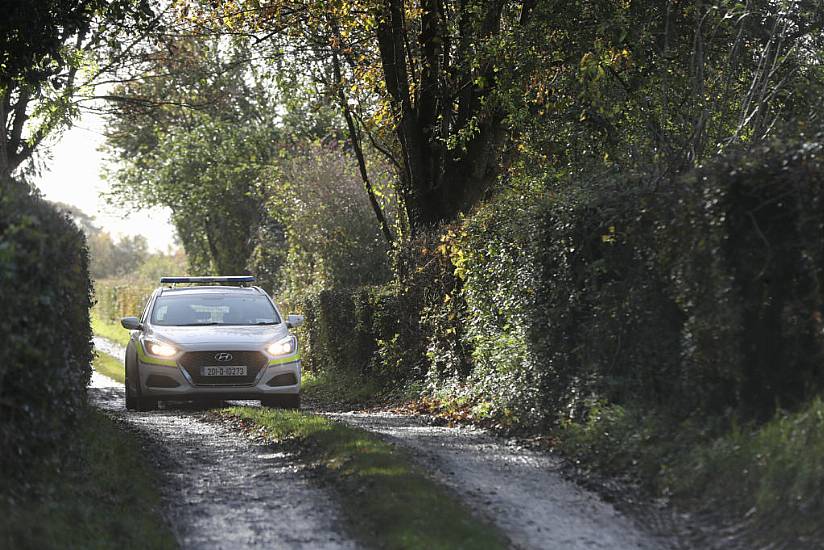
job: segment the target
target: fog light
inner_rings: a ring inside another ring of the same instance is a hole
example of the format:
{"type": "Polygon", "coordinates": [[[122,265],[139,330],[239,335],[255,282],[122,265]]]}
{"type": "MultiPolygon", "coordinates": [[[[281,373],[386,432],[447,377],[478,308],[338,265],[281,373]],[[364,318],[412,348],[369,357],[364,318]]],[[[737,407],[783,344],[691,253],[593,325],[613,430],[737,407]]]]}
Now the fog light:
{"type": "Polygon", "coordinates": [[[267,385],[271,387],[285,386],[289,386],[297,384],[297,379],[294,373],[290,373],[292,372],[278,375],[274,377],[267,382],[267,385]]]}

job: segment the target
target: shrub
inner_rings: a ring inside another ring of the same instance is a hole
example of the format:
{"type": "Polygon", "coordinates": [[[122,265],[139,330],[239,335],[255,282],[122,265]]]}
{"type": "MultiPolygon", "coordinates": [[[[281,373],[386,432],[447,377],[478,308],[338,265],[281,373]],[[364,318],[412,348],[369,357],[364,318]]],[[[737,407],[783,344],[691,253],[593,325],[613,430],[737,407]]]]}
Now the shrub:
{"type": "Polygon", "coordinates": [[[33,455],[54,450],[75,424],[86,397],[86,389],[91,373],[90,288],[86,247],[83,233],[66,217],[20,182],[6,181],[0,189],[0,331],[4,335],[0,342],[0,434],[1,466],[12,471],[22,466],[33,455]]]}
{"type": "Polygon", "coordinates": [[[124,316],[140,316],[151,294],[158,285],[146,282],[140,282],[129,279],[122,278],[120,279],[103,279],[94,281],[94,288],[96,301],[95,310],[102,320],[109,322],[117,322],[124,316]]]}
{"type": "Polygon", "coordinates": [[[415,336],[420,311],[416,308],[409,311],[410,301],[398,293],[394,284],[384,286],[364,287],[353,290],[325,290],[303,296],[296,308],[306,316],[306,324],[302,331],[302,341],[305,366],[311,370],[324,370],[370,377],[389,386],[423,375],[425,366],[422,349],[415,336]]]}
{"type": "MultiPolygon", "coordinates": [[[[364,189],[355,162],[340,145],[330,142],[304,144],[293,148],[271,171],[268,182],[270,197],[267,206],[273,214],[277,212],[283,219],[288,250],[286,257],[268,261],[269,265],[284,264],[278,280],[288,296],[296,292],[316,292],[325,288],[353,288],[364,285],[382,284],[391,278],[387,256],[388,247],[364,189]]],[[[381,207],[392,223],[394,212],[384,174],[389,168],[376,161],[371,171],[376,188],[387,192],[380,195],[381,207]]],[[[259,261],[254,267],[259,274],[263,266],[259,261]]]]}
{"type": "Polygon", "coordinates": [[[748,418],[767,420],[777,407],[794,409],[824,388],[824,322],[824,207],[824,182],[823,135],[812,142],[762,145],[749,152],[732,154],[700,169],[682,179],[677,202],[671,201],[669,215],[674,221],[659,232],[670,246],[661,246],[663,260],[675,260],[669,274],[674,298],[686,317],[682,332],[683,372],[705,392],[704,407],[713,412],[732,407],[748,418]]]}
{"type": "Polygon", "coordinates": [[[338,363],[354,371],[398,383],[425,378],[432,393],[447,392],[484,407],[485,412],[523,426],[549,426],[563,419],[585,422],[593,403],[629,405],[677,420],[708,417],[764,421],[779,408],[796,408],[824,388],[824,207],[824,170],[820,143],[764,145],[749,151],[738,151],[683,176],[656,183],[614,175],[581,182],[556,192],[512,190],[501,194],[458,225],[420,236],[399,251],[395,260],[400,283],[351,291],[324,291],[309,320],[324,356],[317,365],[338,363]]]}

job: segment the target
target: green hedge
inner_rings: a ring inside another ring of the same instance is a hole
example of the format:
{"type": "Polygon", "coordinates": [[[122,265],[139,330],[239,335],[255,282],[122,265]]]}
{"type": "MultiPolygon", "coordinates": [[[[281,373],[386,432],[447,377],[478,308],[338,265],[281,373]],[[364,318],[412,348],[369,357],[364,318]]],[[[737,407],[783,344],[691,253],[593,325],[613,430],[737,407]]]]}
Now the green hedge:
{"type": "Polygon", "coordinates": [[[397,264],[403,283],[354,291],[327,291],[307,302],[310,363],[316,368],[333,365],[397,383],[426,380],[431,391],[448,390],[484,406],[486,410],[520,425],[548,425],[562,418],[583,419],[594,403],[633,404],[675,419],[714,417],[765,420],[778,408],[794,409],[824,388],[824,170],[820,140],[801,144],[772,144],[732,154],[670,181],[651,182],[614,176],[585,181],[557,191],[505,192],[457,225],[417,240],[399,253],[397,264]]]}
{"type": "Polygon", "coordinates": [[[0,466],[12,471],[24,464],[29,457],[56,449],[72,428],[85,401],[92,355],[89,310],[91,304],[87,254],[84,235],[66,216],[29,190],[26,185],[13,181],[0,181],[0,321],[0,423],[0,466]]]}
{"type": "Polygon", "coordinates": [[[95,307],[95,312],[103,320],[109,322],[118,322],[122,317],[131,316],[140,316],[151,294],[156,287],[141,281],[136,281],[128,279],[102,279],[94,281],[94,290],[96,302],[95,307]]]}
{"type": "Polygon", "coordinates": [[[406,381],[425,372],[426,364],[421,348],[419,314],[416,308],[410,307],[411,297],[400,293],[394,285],[388,285],[348,290],[326,290],[303,296],[296,308],[307,317],[301,336],[305,367],[311,370],[341,371],[374,378],[379,382],[388,384],[406,381]]]}
{"type": "Polygon", "coordinates": [[[652,184],[615,177],[586,183],[571,190],[531,197],[504,195],[464,225],[455,256],[464,283],[463,296],[467,304],[467,338],[473,349],[474,378],[496,382],[481,393],[505,403],[522,422],[555,422],[559,415],[580,419],[594,402],[631,403],[679,419],[695,416],[766,420],[779,408],[795,409],[824,388],[824,336],[822,320],[824,297],[824,167],[820,142],[797,145],[765,145],[751,151],[735,153],[667,183],[652,184]]]}

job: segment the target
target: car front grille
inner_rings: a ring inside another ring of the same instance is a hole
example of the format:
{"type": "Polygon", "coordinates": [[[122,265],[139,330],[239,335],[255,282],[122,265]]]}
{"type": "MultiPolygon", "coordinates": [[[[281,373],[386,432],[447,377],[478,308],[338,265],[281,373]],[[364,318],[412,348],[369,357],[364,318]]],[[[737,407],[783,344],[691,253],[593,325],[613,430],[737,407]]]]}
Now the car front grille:
{"type": "Polygon", "coordinates": [[[195,385],[212,386],[248,386],[253,384],[261,369],[265,368],[267,360],[265,355],[261,352],[249,351],[218,350],[214,351],[186,352],[178,360],[181,367],[186,370],[195,385]],[[206,376],[201,376],[201,369],[205,366],[247,366],[247,376],[230,376],[226,377],[206,376]],[[230,360],[219,361],[216,357],[222,354],[232,354],[230,360]]]}

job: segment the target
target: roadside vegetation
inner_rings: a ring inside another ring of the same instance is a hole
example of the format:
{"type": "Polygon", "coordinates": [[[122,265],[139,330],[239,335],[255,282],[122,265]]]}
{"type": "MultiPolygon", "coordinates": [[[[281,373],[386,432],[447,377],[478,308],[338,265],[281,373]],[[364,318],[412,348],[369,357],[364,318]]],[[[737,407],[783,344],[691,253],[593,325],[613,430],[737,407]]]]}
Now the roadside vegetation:
{"type": "Polygon", "coordinates": [[[60,450],[75,432],[85,405],[85,389],[91,373],[91,333],[89,322],[91,287],[88,276],[84,236],[72,223],[20,181],[4,180],[0,177],[0,312],[0,330],[7,336],[0,340],[0,425],[0,469],[4,474],[1,479],[11,478],[25,470],[32,458],[52,455],[60,450]]]}
{"type": "Polygon", "coordinates": [[[10,178],[35,169],[32,153],[48,134],[68,125],[98,78],[107,81],[106,100],[94,107],[106,115],[106,170],[112,202],[133,208],[168,207],[186,255],[163,259],[149,278],[131,277],[142,269],[121,254],[146,248],[138,239],[91,238],[100,329],[140,310],[158,275],[186,264],[192,275],[252,273],[291,312],[306,314],[301,334],[309,395],[340,403],[413,401],[412,410],[430,410],[517,434],[544,435],[579,464],[608,474],[633,476],[649,493],[690,509],[715,508],[731,526],[749,522],[753,536],[776,546],[824,546],[814,520],[823,516],[824,471],[814,466],[822,434],[819,403],[824,392],[824,100],[824,13],[814,1],[611,2],[519,0],[336,2],[179,1],[169,5],[112,1],[62,3],[33,22],[25,9],[2,21],[10,38],[0,60],[6,147],[0,153],[0,292],[3,328],[0,398],[3,459],[16,463],[70,434],[88,375],[88,278],[82,235],[10,178]],[[47,396],[31,391],[48,377],[47,396]]]}
{"type": "Polygon", "coordinates": [[[125,368],[123,363],[121,360],[106,353],[98,351],[93,362],[93,366],[94,370],[120,383],[125,383],[125,368]]]}
{"type": "Polygon", "coordinates": [[[136,438],[104,413],[88,407],[83,411],[80,426],[71,441],[59,454],[59,458],[42,457],[30,463],[25,480],[18,482],[8,478],[0,479],[0,546],[7,548],[82,548],[170,549],[177,548],[176,542],[160,511],[160,500],[155,472],[148,466],[147,459],[136,438]]]}
{"type": "Polygon", "coordinates": [[[454,495],[426,475],[403,451],[365,431],[349,427],[318,415],[263,408],[232,407],[214,414],[238,423],[241,428],[274,442],[293,445],[301,458],[319,466],[341,501],[341,510],[346,520],[346,528],[371,548],[431,548],[444,549],[465,548],[494,549],[507,547],[505,538],[487,522],[477,517],[454,495]]]}
{"type": "Polygon", "coordinates": [[[92,330],[95,335],[103,337],[122,346],[128,345],[130,336],[128,331],[123,328],[118,321],[102,318],[100,314],[97,310],[93,309],[91,316],[91,322],[92,330]]]}

